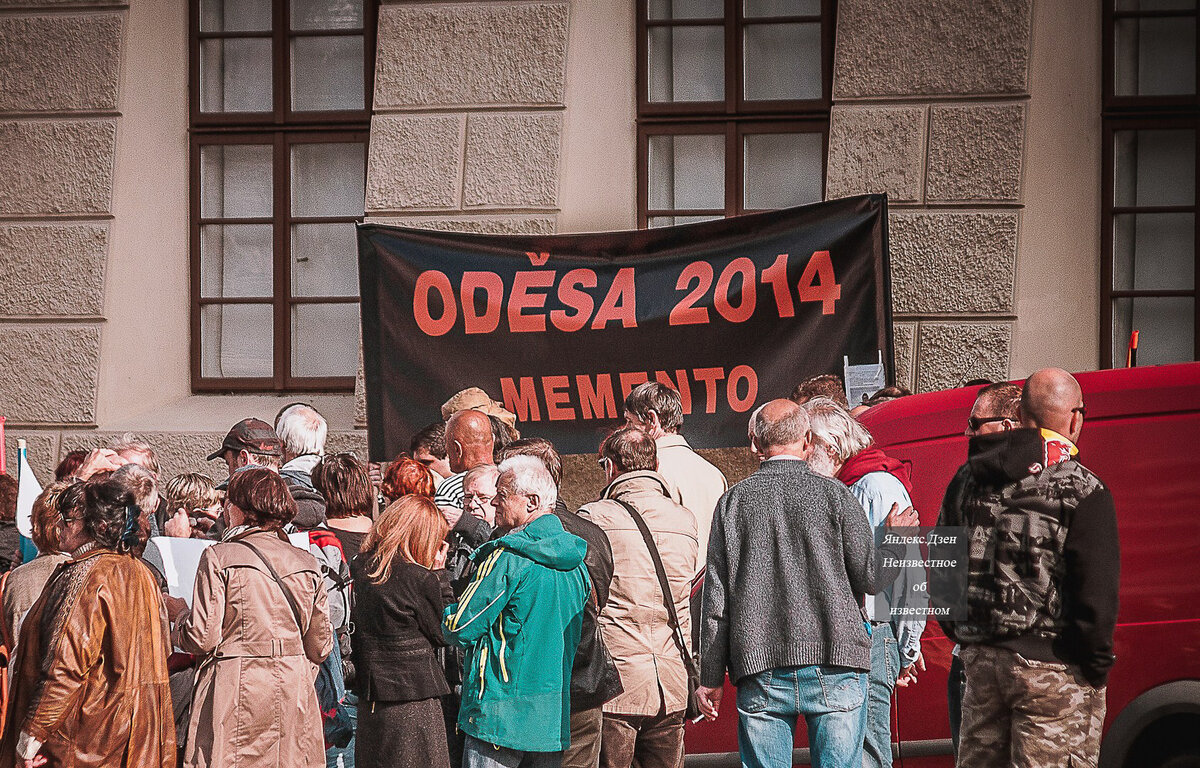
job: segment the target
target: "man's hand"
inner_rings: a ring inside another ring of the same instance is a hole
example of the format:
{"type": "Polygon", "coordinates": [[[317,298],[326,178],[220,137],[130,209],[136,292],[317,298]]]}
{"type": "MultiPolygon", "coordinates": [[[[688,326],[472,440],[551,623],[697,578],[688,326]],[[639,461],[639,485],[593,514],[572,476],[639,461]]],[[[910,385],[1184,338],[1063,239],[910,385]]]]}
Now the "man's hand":
{"type": "Polygon", "coordinates": [[[910,506],[900,513],[898,503],[893,503],[891,509],[884,522],[887,527],[892,528],[907,528],[918,527],[920,523],[919,514],[910,506]]]}
{"type": "Polygon", "coordinates": [[[39,753],[30,759],[23,760],[23,768],[39,768],[47,764],[47,758],[43,755],[39,753]]]}
{"type": "Polygon", "coordinates": [[[87,454],[78,469],[72,475],[81,480],[87,480],[93,475],[99,472],[114,471],[129,462],[110,449],[100,448],[91,451],[87,454]]]}
{"type": "Polygon", "coordinates": [[[439,506],[439,509],[442,513],[451,529],[457,524],[463,513],[463,509],[450,506],[439,506]]]}
{"type": "Polygon", "coordinates": [[[164,535],[168,537],[189,538],[192,536],[192,528],[189,516],[183,508],[178,508],[175,514],[169,519],[165,521],[163,528],[164,535]]]}
{"type": "Polygon", "coordinates": [[[917,682],[917,673],[926,671],[926,665],[923,658],[923,654],[919,652],[917,657],[913,663],[903,668],[897,681],[896,685],[900,687],[906,687],[917,682]]]}
{"type": "Polygon", "coordinates": [[[368,474],[376,495],[380,494],[380,489],[383,478],[383,473],[380,463],[376,462],[368,462],[368,474]]]}
{"type": "Polygon", "coordinates": [[[717,719],[720,705],[723,694],[723,687],[718,687],[712,688],[704,686],[699,686],[697,690],[697,702],[702,713],[707,720],[711,721],[717,719]]]}

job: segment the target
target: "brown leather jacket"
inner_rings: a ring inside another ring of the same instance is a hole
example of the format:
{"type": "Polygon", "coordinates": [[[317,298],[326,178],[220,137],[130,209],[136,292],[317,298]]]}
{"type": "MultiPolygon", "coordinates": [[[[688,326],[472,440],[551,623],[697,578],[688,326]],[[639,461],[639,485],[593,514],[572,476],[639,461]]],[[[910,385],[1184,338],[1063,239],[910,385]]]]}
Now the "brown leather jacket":
{"type": "Polygon", "coordinates": [[[328,613],[325,585],[313,555],[290,544],[282,535],[256,529],[234,541],[213,545],[203,553],[199,563],[191,611],[178,620],[175,643],[184,651],[204,657],[198,671],[183,765],[200,767],[279,768],[323,768],[325,761],[322,723],[314,686],[318,665],[332,651],[333,635],[328,613]],[[300,627],[281,590],[262,560],[241,542],[246,541],[266,558],[290,591],[302,615],[300,627]]]}
{"type": "Polygon", "coordinates": [[[157,582],[145,563],[106,549],[95,549],[63,565],[55,572],[22,626],[3,741],[0,745],[0,768],[13,766],[19,734],[23,731],[43,743],[40,752],[51,766],[156,766],[175,768],[176,746],[166,659],[170,650],[167,617],[157,582]]]}

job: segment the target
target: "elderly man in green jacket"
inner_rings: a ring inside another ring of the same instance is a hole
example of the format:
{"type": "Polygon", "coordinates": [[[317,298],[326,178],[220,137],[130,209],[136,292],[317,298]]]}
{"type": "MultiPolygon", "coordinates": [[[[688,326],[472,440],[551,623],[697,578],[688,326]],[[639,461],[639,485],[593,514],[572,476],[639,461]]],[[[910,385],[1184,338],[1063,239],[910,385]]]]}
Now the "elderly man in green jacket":
{"type": "Polygon", "coordinates": [[[573,659],[580,635],[585,600],[591,587],[584,561],[586,542],[565,531],[553,511],[558,496],[555,483],[543,464],[532,456],[514,456],[502,462],[494,501],[497,528],[508,534],[484,545],[473,555],[478,569],[459,601],[446,609],[442,628],[447,640],[466,649],[463,690],[458,726],[466,735],[462,768],[558,768],[569,741],[569,688],[573,659]]]}

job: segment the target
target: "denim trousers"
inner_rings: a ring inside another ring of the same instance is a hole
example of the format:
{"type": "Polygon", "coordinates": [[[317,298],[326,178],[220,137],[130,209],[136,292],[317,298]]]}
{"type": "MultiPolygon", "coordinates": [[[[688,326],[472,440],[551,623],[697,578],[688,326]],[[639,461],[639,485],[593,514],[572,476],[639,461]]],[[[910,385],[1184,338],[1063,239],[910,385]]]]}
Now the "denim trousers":
{"type": "Polygon", "coordinates": [[[737,684],[738,734],[742,768],[790,768],[793,764],[794,733],[799,716],[803,716],[807,724],[813,768],[861,768],[866,727],[868,674],[851,668],[826,665],[803,666],[771,669],[742,678],[737,684]]]}
{"type": "Polygon", "coordinates": [[[522,751],[490,744],[467,734],[464,742],[462,768],[562,768],[563,751],[547,752],[522,751]]]}
{"type": "Polygon", "coordinates": [[[894,630],[890,623],[875,624],[872,629],[871,667],[868,689],[868,710],[863,764],[865,768],[892,768],[891,700],[900,671],[900,654],[894,630]]]}

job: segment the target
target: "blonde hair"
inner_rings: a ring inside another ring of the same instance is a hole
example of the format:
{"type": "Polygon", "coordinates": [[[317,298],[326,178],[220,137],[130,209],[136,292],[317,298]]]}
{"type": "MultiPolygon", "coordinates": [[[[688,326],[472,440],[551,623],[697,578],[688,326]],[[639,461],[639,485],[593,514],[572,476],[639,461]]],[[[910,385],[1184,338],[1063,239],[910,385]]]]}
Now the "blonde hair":
{"type": "Polygon", "coordinates": [[[182,507],[188,512],[199,509],[206,509],[222,502],[222,493],[216,489],[214,481],[206,475],[198,473],[187,473],[175,476],[164,485],[162,494],[171,508],[169,513],[174,514],[175,509],[182,507]]]}
{"type": "Polygon", "coordinates": [[[392,566],[397,556],[407,562],[430,568],[442,543],[450,529],[443,515],[431,499],[416,495],[406,495],[391,503],[374,523],[362,546],[368,569],[368,579],[375,584],[383,583],[390,578],[392,566]]]}

